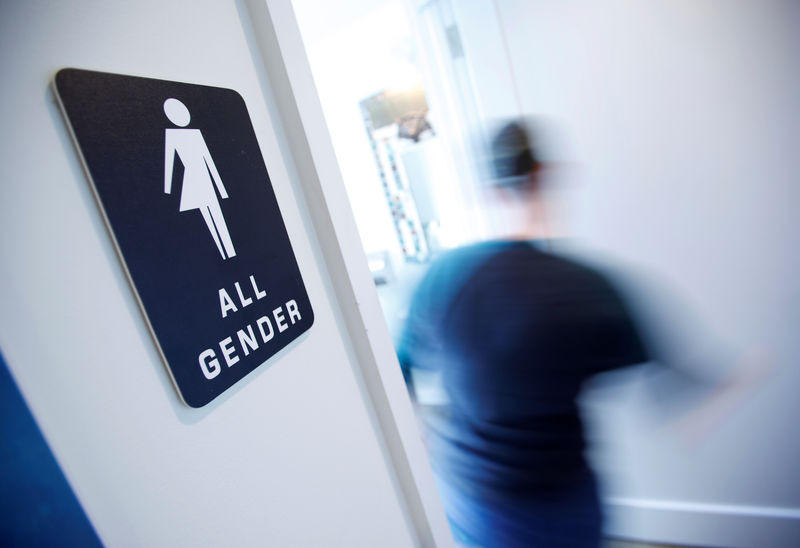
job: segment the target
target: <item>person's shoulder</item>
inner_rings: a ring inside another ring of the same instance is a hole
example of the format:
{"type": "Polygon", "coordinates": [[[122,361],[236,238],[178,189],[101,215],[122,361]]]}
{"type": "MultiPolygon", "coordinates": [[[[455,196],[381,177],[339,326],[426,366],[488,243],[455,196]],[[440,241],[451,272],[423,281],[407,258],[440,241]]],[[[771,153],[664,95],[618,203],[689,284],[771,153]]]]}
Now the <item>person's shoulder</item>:
{"type": "Polygon", "coordinates": [[[588,280],[605,281],[607,276],[600,267],[591,263],[586,260],[562,254],[557,251],[545,253],[546,260],[553,268],[557,268],[568,274],[588,280]]]}
{"type": "Polygon", "coordinates": [[[440,287],[443,282],[449,286],[460,286],[468,283],[472,286],[495,285],[505,285],[511,289],[517,283],[523,284],[537,282],[548,288],[564,287],[611,290],[614,286],[604,269],[583,258],[553,250],[550,242],[517,240],[493,240],[469,244],[443,252],[432,261],[428,273],[429,282],[440,287]]]}
{"type": "Polygon", "coordinates": [[[620,294],[620,286],[627,286],[627,277],[620,267],[587,253],[574,252],[556,247],[553,251],[547,253],[547,261],[554,275],[565,281],[569,280],[571,286],[601,291],[605,294],[616,296],[620,294]]]}
{"type": "Polygon", "coordinates": [[[426,273],[417,289],[417,295],[434,296],[438,299],[444,299],[448,296],[453,296],[489,264],[493,262],[493,258],[503,251],[504,247],[500,242],[479,242],[461,246],[440,252],[431,262],[426,273]]]}
{"type": "Polygon", "coordinates": [[[472,259],[494,272],[501,272],[507,268],[539,271],[544,272],[553,271],[561,274],[588,277],[602,277],[599,271],[583,261],[553,251],[548,241],[530,240],[501,240],[478,243],[455,251],[452,256],[447,258],[447,262],[456,262],[472,259]]]}
{"type": "Polygon", "coordinates": [[[585,258],[562,252],[559,247],[551,242],[541,241],[524,242],[520,241],[501,246],[491,258],[481,264],[474,279],[485,285],[505,287],[507,291],[517,291],[520,286],[532,286],[525,290],[537,294],[541,293],[556,297],[561,294],[580,295],[589,292],[597,296],[616,293],[613,277],[600,266],[585,258]]]}
{"type": "Polygon", "coordinates": [[[462,272],[471,270],[478,267],[503,251],[505,246],[502,242],[488,241],[484,241],[465,245],[454,248],[441,252],[433,259],[429,268],[430,272],[447,272],[458,271],[462,272]]]}

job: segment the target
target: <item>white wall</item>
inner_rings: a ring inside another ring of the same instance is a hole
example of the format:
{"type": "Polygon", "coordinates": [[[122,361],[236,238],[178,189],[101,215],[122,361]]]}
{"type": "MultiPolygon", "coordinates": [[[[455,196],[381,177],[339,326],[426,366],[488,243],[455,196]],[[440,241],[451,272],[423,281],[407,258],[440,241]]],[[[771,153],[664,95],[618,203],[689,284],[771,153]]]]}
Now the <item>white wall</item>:
{"type": "Polygon", "coordinates": [[[179,1],[124,4],[85,0],[78,2],[4,2],[0,11],[0,60],[3,132],[0,162],[0,346],[13,375],[55,455],[104,544],[155,546],[411,546],[416,542],[356,362],[304,201],[246,9],[239,3],[179,1]],[[48,85],[57,70],[69,66],[227,87],[238,90],[246,101],[315,313],[315,322],[309,333],[201,411],[183,406],[178,400],[135,301],[48,85]]]}
{"type": "Polygon", "coordinates": [[[693,333],[701,347],[712,341],[721,352],[700,367],[719,373],[733,365],[724,357],[752,348],[762,349],[773,369],[763,380],[736,394],[704,428],[644,418],[648,399],[633,389],[612,394],[618,403],[598,400],[602,447],[596,456],[604,474],[607,493],[622,511],[613,526],[618,533],[668,541],[733,546],[791,546],[800,540],[800,431],[792,423],[800,414],[800,402],[795,393],[800,377],[800,347],[796,341],[800,320],[800,251],[796,210],[799,198],[796,155],[800,129],[800,5],[790,1],[555,1],[506,0],[495,2],[454,1],[467,54],[480,59],[488,51],[502,52],[502,39],[507,40],[512,76],[484,61],[472,64],[475,92],[485,113],[515,116],[518,110],[508,91],[516,85],[523,113],[550,119],[570,141],[566,154],[578,164],[566,192],[567,221],[580,243],[624,263],[632,274],[647,277],[656,272],[658,284],[687,303],[684,309],[668,320],[672,325],[701,323],[707,327],[693,333]],[[492,31],[493,23],[484,23],[487,10],[500,22],[501,34],[492,31]]]}

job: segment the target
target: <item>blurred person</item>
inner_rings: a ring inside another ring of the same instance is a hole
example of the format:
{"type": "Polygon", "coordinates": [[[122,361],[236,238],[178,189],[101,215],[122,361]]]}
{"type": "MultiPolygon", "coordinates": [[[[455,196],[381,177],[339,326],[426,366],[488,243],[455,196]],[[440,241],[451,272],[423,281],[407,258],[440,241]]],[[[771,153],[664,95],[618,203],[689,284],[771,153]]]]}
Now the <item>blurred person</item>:
{"type": "Polygon", "coordinates": [[[585,381],[598,373],[648,361],[647,349],[622,297],[606,277],[589,266],[548,253],[545,208],[542,193],[544,166],[523,123],[507,123],[492,140],[493,192],[504,206],[504,231],[500,237],[449,251],[435,260],[415,292],[397,352],[408,383],[413,369],[440,372],[449,403],[440,409],[423,414],[425,436],[443,504],[457,540],[466,545],[489,547],[592,547],[600,545],[602,520],[596,480],[584,456],[584,433],[576,400],[585,381]]]}

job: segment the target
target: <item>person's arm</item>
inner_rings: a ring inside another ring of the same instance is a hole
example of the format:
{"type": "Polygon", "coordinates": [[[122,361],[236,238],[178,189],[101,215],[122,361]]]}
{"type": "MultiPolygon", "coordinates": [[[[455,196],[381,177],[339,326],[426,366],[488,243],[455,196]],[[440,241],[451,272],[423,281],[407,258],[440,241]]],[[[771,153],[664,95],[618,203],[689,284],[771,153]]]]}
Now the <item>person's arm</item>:
{"type": "Polygon", "coordinates": [[[702,398],[682,415],[677,417],[672,426],[681,438],[689,445],[695,445],[708,438],[710,434],[718,430],[720,425],[735,412],[736,408],[766,383],[776,371],[775,362],[766,350],[752,349],[737,358],[732,371],[725,377],[708,387],[702,398]]]}
{"type": "Polygon", "coordinates": [[[410,397],[413,403],[416,403],[416,393],[413,381],[412,369],[417,366],[419,351],[425,343],[420,335],[424,330],[424,316],[421,312],[420,293],[419,286],[412,297],[408,313],[399,338],[396,351],[402,374],[410,397]]]}
{"type": "Polygon", "coordinates": [[[622,293],[609,280],[599,277],[595,281],[591,294],[587,297],[591,305],[587,307],[586,318],[590,323],[581,326],[587,334],[584,344],[586,345],[586,355],[591,357],[592,368],[590,373],[599,373],[644,363],[652,360],[652,350],[643,335],[641,328],[622,293]]]}
{"type": "Polygon", "coordinates": [[[397,341],[397,354],[403,376],[412,400],[416,402],[417,396],[417,388],[414,384],[415,371],[430,371],[434,369],[439,350],[438,346],[441,342],[438,330],[440,326],[436,319],[442,296],[438,281],[437,266],[431,266],[412,292],[405,321],[397,341]]]}
{"type": "Polygon", "coordinates": [[[690,445],[694,445],[705,439],[774,373],[775,365],[768,351],[758,348],[752,348],[742,353],[734,352],[719,341],[712,330],[702,322],[689,303],[665,284],[639,279],[635,282],[629,279],[625,285],[634,296],[637,322],[640,326],[653,363],[648,368],[644,380],[650,404],[663,421],[664,425],[674,429],[678,436],[690,445]]]}

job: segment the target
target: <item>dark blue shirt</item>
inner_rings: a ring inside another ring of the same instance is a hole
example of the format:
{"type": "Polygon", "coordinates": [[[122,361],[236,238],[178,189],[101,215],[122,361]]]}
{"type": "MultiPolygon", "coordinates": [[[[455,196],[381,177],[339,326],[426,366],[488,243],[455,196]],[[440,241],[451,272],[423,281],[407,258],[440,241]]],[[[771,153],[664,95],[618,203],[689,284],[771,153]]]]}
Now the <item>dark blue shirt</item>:
{"type": "Polygon", "coordinates": [[[597,373],[646,361],[648,356],[622,298],[603,275],[588,267],[540,250],[528,242],[503,241],[477,244],[448,252],[433,263],[414,295],[398,352],[407,379],[411,367],[439,371],[451,403],[443,413],[429,417],[427,437],[434,469],[456,489],[481,498],[513,498],[560,489],[586,477],[583,432],[576,401],[583,382],[597,373]]]}

